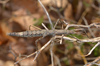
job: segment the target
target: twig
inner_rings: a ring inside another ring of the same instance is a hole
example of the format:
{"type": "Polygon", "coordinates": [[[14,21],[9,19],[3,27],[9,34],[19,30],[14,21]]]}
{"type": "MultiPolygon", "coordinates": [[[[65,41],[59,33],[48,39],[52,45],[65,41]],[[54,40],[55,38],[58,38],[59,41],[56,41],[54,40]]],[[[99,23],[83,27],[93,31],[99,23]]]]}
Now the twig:
{"type": "MultiPolygon", "coordinates": [[[[80,42],[99,42],[100,41],[100,37],[95,37],[97,38],[87,39],[80,39],[79,38],[80,42]]],[[[63,39],[68,40],[74,42],[78,40],[74,38],[66,37],[64,35],[63,39]]],[[[55,38],[61,38],[63,36],[55,36],[55,38]]]]}
{"type": "Polygon", "coordinates": [[[44,24],[43,22],[42,25],[46,30],[49,30],[44,24]]]}
{"type": "MultiPolygon", "coordinates": [[[[34,55],[38,53],[37,52],[36,50],[35,52],[25,57],[14,63],[15,64],[19,63],[21,61],[34,55]]],[[[48,41],[42,48],[38,50],[40,52],[46,47],[49,45],[52,40],[52,39],[48,41]]]]}
{"type": "Polygon", "coordinates": [[[58,9],[54,8],[55,7],[50,6],[50,10],[52,10],[58,13],[58,14],[60,18],[64,18],[65,19],[63,15],[62,16],[58,9]]]}
{"type": "Polygon", "coordinates": [[[100,25],[99,25],[95,23],[93,23],[89,25],[81,25],[73,24],[69,24],[65,21],[63,19],[63,22],[67,25],[69,25],[65,27],[67,28],[71,27],[84,28],[90,28],[96,26],[94,27],[99,28],[100,26],[100,25]]]}
{"type": "Polygon", "coordinates": [[[88,63],[83,66],[88,66],[95,65],[100,66],[100,64],[94,63],[88,63]]]}
{"type": "Polygon", "coordinates": [[[100,64],[95,63],[98,62],[100,59],[100,55],[99,57],[95,59],[95,60],[90,63],[88,63],[85,65],[83,66],[90,66],[94,64],[98,65],[99,66],[100,64]]]}
{"type": "Polygon", "coordinates": [[[53,29],[53,25],[50,17],[49,16],[49,15],[47,11],[43,5],[40,0],[38,0],[38,1],[42,7],[48,18],[52,29],[53,29]]]}
{"type": "MultiPolygon", "coordinates": [[[[88,29],[90,33],[92,36],[93,37],[95,37],[91,29],[90,28],[89,26],[88,29]]],[[[83,17],[83,19],[86,25],[88,26],[88,24],[87,20],[83,17]]]]}
{"type": "Polygon", "coordinates": [[[90,55],[97,46],[100,45],[100,42],[98,42],[90,51],[87,55],[84,56],[86,56],[90,55]]]}
{"type": "Polygon", "coordinates": [[[61,66],[60,61],[60,60],[54,53],[54,58],[55,58],[58,65],[59,66],[61,66]]]}
{"type": "Polygon", "coordinates": [[[53,50],[54,40],[53,42],[52,40],[51,45],[50,51],[51,57],[52,66],[54,66],[53,54],[53,50]]]}
{"type": "Polygon", "coordinates": [[[82,22],[82,17],[85,17],[88,12],[90,11],[89,7],[87,8],[86,8],[84,12],[82,14],[78,22],[78,24],[81,24],[82,22]]]}
{"type": "MultiPolygon", "coordinates": [[[[16,52],[13,50],[11,46],[9,46],[9,50],[10,48],[9,52],[14,56],[14,62],[16,62],[17,56],[18,56],[16,52]]],[[[17,65],[20,66],[19,62],[17,65]]],[[[14,66],[15,66],[15,65],[14,64],[14,66]]]]}

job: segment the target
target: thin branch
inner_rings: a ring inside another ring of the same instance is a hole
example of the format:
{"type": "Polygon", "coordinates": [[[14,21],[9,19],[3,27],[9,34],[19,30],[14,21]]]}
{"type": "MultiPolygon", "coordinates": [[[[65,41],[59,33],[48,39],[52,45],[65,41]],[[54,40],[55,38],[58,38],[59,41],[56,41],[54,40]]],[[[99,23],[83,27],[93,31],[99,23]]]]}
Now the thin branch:
{"type": "Polygon", "coordinates": [[[43,22],[42,25],[46,30],[49,30],[44,24],[43,22]]]}
{"type": "MultiPolygon", "coordinates": [[[[92,37],[96,37],[95,36],[89,26],[88,29],[90,33],[92,36],[92,37]]],[[[88,26],[88,24],[87,20],[83,17],[83,19],[86,25],[88,26]]]]}
{"type": "Polygon", "coordinates": [[[73,24],[69,24],[65,21],[63,19],[63,22],[67,25],[69,25],[65,27],[67,28],[71,27],[84,28],[89,28],[94,27],[99,28],[100,26],[100,25],[99,25],[95,23],[93,23],[89,25],[81,25],[73,24]]]}
{"type": "Polygon", "coordinates": [[[97,46],[100,45],[100,42],[98,42],[90,51],[87,55],[84,56],[86,56],[90,55],[97,46]]]}
{"type": "MultiPolygon", "coordinates": [[[[95,37],[97,38],[87,39],[79,39],[80,42],[99,42],[100,41],[100,37],[95,37]]],[[[64,35],[63,39],[68,40],[74,42],[76,42],[78,40],[74,38],[66,37],[64,35]]],[[[62,38],[62,36],[55,36],[55,38],[62,38]]]]}
{"type": "MultiPolygon", "coordinates": [[[[15,64],[17,64],[23,60],[32,56],[38,53],[37,52],[36,50],[35,52],[25,57],[14,63],[15,64]]],[[[38,50],[40,52],[49,45],[52,40],[52,39],[48,41],[42,48],[38,50]]]]}
{"type": "Polygon", "coordinates": [[[96,63],[88,63],[83,66],[88,66],[95,65],[100,66],[100,64],[96,63]]]}
{"type": "MultiPolygon", "coordinates": [[[[100,61],[100,55],[99,57],[95,59],[95,60],[90,63],[88,63],[85,65],[83,66],[90,66],[94,64],[95,62],[97,66],[97,63],[96,62],[100,61]]],[[[100,65],[100,64],[99,63],[99,65],[100,65]]]]}
{"type": "Polygon", "coordinates": [[[52,66],[54,66],[53,54],[53,50],[54,40],[53,42],[52,40],[51,45],[50,51],[51,57],[52,66]]]}
{"type": "Polygon", "coordinates": [[[43,5],[40,0],[38,0],[38,1],[42,7],[48,18],[52,29],[53,29],[53,25],[50,17],[47,11],[43,5]]]}
{"type": "Polygon", "coordinates": [[[54,58],[55,58],[58,65],[59,66],[61,66],[60,61],[60,60],[54,53],[54,58]]]}
{"type": "Polygon", "coordinates": [[[50,10],[52,10],[58,13],[58,14],[60,18],[64,18],[63,14],[62,16],[58,9],[54,8],[55,7],[50,6],[50,10]]]}

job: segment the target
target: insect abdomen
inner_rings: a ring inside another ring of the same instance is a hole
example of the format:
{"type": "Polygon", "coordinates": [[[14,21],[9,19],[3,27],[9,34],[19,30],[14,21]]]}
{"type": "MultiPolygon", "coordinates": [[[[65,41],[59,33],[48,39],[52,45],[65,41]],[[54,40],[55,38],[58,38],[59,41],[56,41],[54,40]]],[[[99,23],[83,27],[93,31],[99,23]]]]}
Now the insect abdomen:
{"type": "Polygon", "coordinates": [[[40,30],[36,30],[34,31],[30,31],[18,32],[7,33],[7,35],[12,36],[25,37],[34,37],[43,36],[44,31],[40,30]]]}

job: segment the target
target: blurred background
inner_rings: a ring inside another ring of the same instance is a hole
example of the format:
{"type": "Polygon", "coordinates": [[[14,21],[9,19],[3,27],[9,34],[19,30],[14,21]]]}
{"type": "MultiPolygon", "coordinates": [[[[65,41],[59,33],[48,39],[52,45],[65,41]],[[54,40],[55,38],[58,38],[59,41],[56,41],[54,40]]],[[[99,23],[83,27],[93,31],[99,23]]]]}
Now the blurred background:
{"type": "MultiPolygon", "coordinates": [[[[35,28],[39,28],[44,29],[42,25],[40,24],[44,23],[50,30],[50,24],[46,15],[43,9],[39,3],[38,0],[0,0],[0,66],[14,66],[14,62],[18,61],[19,59],[24,57],[36,51],[36,47],[35,42],[40,37],[36,37],[30,38],[29,37],[25,38],[21,37],[17,37],[7,36],[6,33],[15,32],[20,32],[28,30],[30,25],[34,26],[35,27],[30,27],[30,30],[39,30],[35,28]]],[[[93,23],[100,24],[100,0],[40,0],[47,10],[54,25],[56,23],[57,19],[60,19],[61,21],[65,20],[66,22],[70,24],[85,25],[84,21],[83,21],[82,17],[85,17],[88,23],[89,24],[93,23]]],[[[89,62],[91,62],[97,58],[100,54],[100,46],[96,47],[92,54],[86,57],[82,57],[82,55],[86,55],[96,43],[88,42],[90,43],[76,44],[76,43],[65,40],[64,39],[62,44],[56,41],[60,40],[58,39],[55,40],[55,45],[53,46],[54,60],[55,66],[82,66],[89,62]],[[78,47],[80,48],[77,48],[78,47]]],[[[33,63],[34,56],[31,57],[21,61],[21,62],[16,65],[17,66],[52,66],[51,64],[51,60],[50,51],[49,53],[50,46],[48,46],[40,53],[37,59],[33,63]]],[[[39,49],[52,37],[48,36],[38,42],[38,47],[39,49]]],[[[98,29],[93,28],[93,32],[95,37],[99,37],[100,35],[100,28],[98,29]]],[[[55,27],[58,29],[62,29],[62,23],[57,23],[59,24],[55,27]]],[[[80,39],[84,39],[84,35],[73,35],[80,39]]],[[[86,31],[89,37],[89,38],[93,38],[88,31],[86,31]]],[[[64,27],[67,25],[63,25],[64,27]]],[[[71,28],[69,29],[73,29],[75,28],[71,28]]],[[[99,64],[100,62],[100,61],[98,62],[99,64]]]]}

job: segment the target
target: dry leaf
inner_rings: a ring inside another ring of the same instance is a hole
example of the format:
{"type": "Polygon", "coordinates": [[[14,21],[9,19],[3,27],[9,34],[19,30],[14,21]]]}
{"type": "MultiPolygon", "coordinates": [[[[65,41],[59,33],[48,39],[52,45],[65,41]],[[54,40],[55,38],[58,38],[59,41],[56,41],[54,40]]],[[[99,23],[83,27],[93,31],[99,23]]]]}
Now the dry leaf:
{"type": "Polygon", "coordinates": [[[0,62],[0,66],[4,66],[4,63],[1,59],[0,62]]]}
{"type": "Polygon", "coordinates": [[[10,32],[11,32],[11,31],[5,22],[1,22],[0,25],[0,33],[1,37],[0,35],[1,40],[6,41],[8,39],[14,42],[16,42],[16,40],[10,36],[5,35],[10,32]]]}
{"type": "Polygon", "coordinates": [[[33,59],[35,59],[31,57],[31,58],[24,59],[24,60],[20,62],[21,66],[37,66],[37,64],[36,59],[33,63],[33,59]]]}
{"type": "Polygon", "coordinates": [[[60,7],[65,8],[66,4],[67,6],[68,1],[66,0],[56,0],[57,1],[53,0],[42,0],[40,1],[44,4],[43,5],[47,6],[50,5],[55,6],[57,3],[57,7],[60,7]],[[61,5],[61,1],[62,1],[62,7],[61,5]]]}
{"type": "MultiPolygon", "coordinates": [[[[10,17],[12,18],[8,21],[13,22],[13,21],[16,22],[21,25],[24,29],[28,30],[30,25],[32,25],[36,23],[36,22],[32,20],[34,19],[33,16],[27,15],[27,13],[23,10],[19,10],[15,12],[12,14],[17,16],[15,17],[16,16],[10,17]],[[21,15],[21,16],[20,17],[20,15],[21,15]]],[[[34,28],[33,29],[34,31],[34,28]]]]}
{"type": "Polygon", "coordinates": [[[72,10],[72,6],[69,2],[68,7],[67,6],[64,12],[64,15],[66,19],[66,20],[71,19],[73,19],[72,10]]]}
{"type": "Polygon", "coordinates": [[[6,61],[4,66],[14,66],[14,62],[12,61],[6,61]]]}
{"type": "MultiPolygon", "coordinates": [[[[13,11],[13,15],[14,15],[16,16],[12,16],[9,20],[10,23],[15,22],[21,25],[23,29],[29,30],[29,26],[32,25],[32,26],[37,23],[39,19],[40,18],[41,18],[42,13],[40,11],[41,15],[39,13],[37,14],[38,13],[31,15],[33,14],[30,15],[26,13],[28,12],[22,9],[19,10],[18,10],[14,12],[13,11]],[[36,20],[34,20],[35,18],[36,20]],[[38,19],[37,19],[37,18],[38,18],[38,19]]],[[[36,30],[35,26],[34,28],[30,29],[32,30],[36,30]]],[[[44,13],[43,12],[43,14],[44,14],[44,13]]]]}
{"type": "Polygon", "coordinates": [[[32,12],[30,13],[35,13],[38,8],[38,1],[36,0],[27,0],[29,1],[25,0],[19,0],[21,1],[16,0],[12,0],[11,3],[12,6],[10,8],[12,7],[12,10],[16,10],[22,8],[26,10],[32,12]]]}

